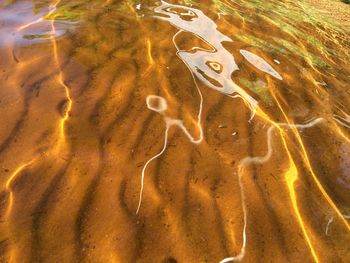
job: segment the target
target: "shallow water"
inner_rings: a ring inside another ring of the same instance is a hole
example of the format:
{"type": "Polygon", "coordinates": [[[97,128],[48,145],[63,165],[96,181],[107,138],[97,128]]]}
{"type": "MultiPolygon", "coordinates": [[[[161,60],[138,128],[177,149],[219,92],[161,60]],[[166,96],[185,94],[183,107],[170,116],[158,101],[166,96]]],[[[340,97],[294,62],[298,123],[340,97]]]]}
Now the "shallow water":
{"type": "MultiPolygon", "coordinates": [[[[350,30],[337,19],[310,5],[308,1],[249,0],[223,1],[85,1],[34,1],[0,1],[0,262],[7,262],[346,262],[350,262],[350,65],[350,30]]],[[[344,10],[350,6],[336,2],[344,10]]]]}

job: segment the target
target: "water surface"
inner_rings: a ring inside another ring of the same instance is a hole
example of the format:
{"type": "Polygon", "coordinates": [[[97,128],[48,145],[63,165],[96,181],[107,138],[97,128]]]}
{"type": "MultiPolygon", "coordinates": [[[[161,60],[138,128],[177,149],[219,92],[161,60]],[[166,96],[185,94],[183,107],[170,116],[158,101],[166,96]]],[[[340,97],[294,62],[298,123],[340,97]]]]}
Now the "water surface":
{"type": "Polygon", "coordinates": [[[0,262],[9,262],[315,262],[350,262],[350,256],[350,43],[348,5],[334,0],[334,9],[339,8],[340,19],[309,1],[248,0],[174,1],[21,0],[0,2],[0,262]]]}

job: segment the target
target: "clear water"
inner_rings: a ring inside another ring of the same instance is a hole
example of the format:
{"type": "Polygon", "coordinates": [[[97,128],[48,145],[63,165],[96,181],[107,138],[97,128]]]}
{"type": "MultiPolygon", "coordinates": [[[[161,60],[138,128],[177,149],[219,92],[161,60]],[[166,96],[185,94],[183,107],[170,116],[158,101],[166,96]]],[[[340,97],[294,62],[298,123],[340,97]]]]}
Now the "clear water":
{"type": "Polygon", "coordinates": [[[30,1],[0,1],[0,262],[329,262],[350,262],[350,216],[350,68],[349,5],[340,1],[323,5],[323,1],[301,0],[170,1],[30,1]]]}

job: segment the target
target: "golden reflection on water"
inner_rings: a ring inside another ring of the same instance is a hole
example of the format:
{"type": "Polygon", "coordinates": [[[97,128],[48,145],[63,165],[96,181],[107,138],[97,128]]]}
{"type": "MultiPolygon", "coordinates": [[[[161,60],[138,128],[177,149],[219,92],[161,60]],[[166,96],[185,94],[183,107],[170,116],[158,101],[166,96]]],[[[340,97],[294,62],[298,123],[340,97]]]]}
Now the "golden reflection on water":
{"type": "MultiPolygon", "coordinates": [[[[0,1],[0,110],[1,114],[0,137],[0,262],[332,262],[350,262],[350,224],[350,111],[349,107],[350,41],[348,25],[316,9],[309,1],[163,1],[24,1],[0,1]]],[[[335,7],[347,8],[347,4],[336,2],[335,7]]]]}

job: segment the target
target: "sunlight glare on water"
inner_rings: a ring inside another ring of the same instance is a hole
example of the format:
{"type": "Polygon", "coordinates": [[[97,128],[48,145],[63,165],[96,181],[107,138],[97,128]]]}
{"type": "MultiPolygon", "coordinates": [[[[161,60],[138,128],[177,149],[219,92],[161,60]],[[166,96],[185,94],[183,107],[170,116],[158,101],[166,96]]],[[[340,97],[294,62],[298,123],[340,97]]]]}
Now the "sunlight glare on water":
{"type": "Polygon", "coordinates": [[[27,0],[17,1],[3,0],[0,4],[0,262],[158,262],[162,263],[205,262],[350,262],[350,220],[350,6],[341,0],[302,0],[298,1],[260,0],[170,0],[166,1],[110,0],[27,0]]]}

